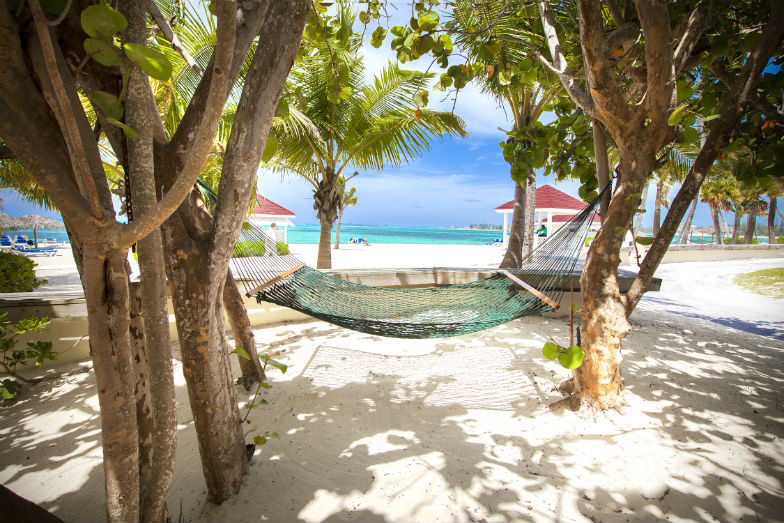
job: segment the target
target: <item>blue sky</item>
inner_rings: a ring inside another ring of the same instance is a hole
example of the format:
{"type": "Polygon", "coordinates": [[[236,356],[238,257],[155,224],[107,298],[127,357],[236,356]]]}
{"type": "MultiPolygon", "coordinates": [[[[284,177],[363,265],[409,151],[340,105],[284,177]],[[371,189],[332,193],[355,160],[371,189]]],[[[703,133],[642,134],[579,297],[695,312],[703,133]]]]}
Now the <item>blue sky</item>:
{"type": "MultiPolygon", "coordinates": [[[[454,106],[456,113],[467,122],[468,138],[446,138],[433,143],[430,151],[404,166],[387,168],[383,173],[362,172],[350,182],[357,188],[358,206],[345,210],[344,223],[386,226],[448,227],[484,223],[501,224],[504,218],[493,209],[514,197],[514,185],[509,175],[509,166],[503,159],[498,143],[506,138],[502,130],[512,127],[503,111],[489,96],[482,94],[473,84],[461,91],[454,106]]],[[[312,205],[312,187],[300,178],[260,171],[258,187],[260,193],[294,212],[296,224],[316,224],[317,220],[312,205]]],[[[394,57],[387,40],[380,50],[365,44],[363,49],[368,79],[394,57]]],[[[34,213],[57,217],[57,213],[48,212],[20,201],[12,191],[0,190],[5,213],[14,216],[34,213]]],[[[567,193],[577,197],[578,182],[555,183],[553,178],[539,174],[538,185],[550,184],[567,193]]],[[[445,93],[431,92],[430,107],[451,111],[454,98],[443,100],[445,93]]],[[[711,223],[707,206],[699,203],[694,225],[703,226],[711,223]]],[[[430,65],[427,60],[422,59],[405,67],[425,69],[430,65]]],[[[655,189],[653,184],[649,190],[646,208],[652,209],[655,189]]],[[[642,223],[648,226],[652,225],[652,212],[647,212],[642,223]]],[[[673,197],[677,187],[670,192],[673,197]]]]}

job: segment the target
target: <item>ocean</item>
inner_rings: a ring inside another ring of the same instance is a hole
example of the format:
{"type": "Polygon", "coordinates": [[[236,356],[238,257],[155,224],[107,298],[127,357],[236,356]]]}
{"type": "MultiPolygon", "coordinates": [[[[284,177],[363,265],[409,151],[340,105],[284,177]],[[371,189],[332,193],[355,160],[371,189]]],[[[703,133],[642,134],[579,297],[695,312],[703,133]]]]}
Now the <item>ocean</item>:
{"type": "MultiPolygon", "coordinates": [[[[341,243],[348,243],[351,238],[358,238],[365,237],[370,244],[377,243],[425,244],[478,245],[493,243],[495,239],[501,239],[501,230],[456,229],[361,226],[342,226],[340,234],[341,243]]],[[[320,235],[320,225],[299,225],[288,229],[288,242],[292,244],[318,244],[320,235]]],[[[59,242],[68,242],[68,237],[64,229],[57,230],[38,230],[38,239],[42,240],[50,238],[55,239],[59,242]]],[[[18,235],[25,235],[30,239],[34,238],[32,229],[4,232],[14,239],[18,235]]],[[[332,241],[334,242],[335,232],[333,227],[332,241]]]]}
{"type": "MultiPolygon", "coordinates": [[[[347,226],[342,226],[340,234],[342,244],[348,243],[351,238],[360,238],[365,237],[370,244],[420,244],[443,245],[479,245],[490,244],[501,237],[501,230],[496,230],[412,227],[347,226]]],[[[320,235],[320,225],[299,225],[288,229],[288,242],[292,244],[318,244],[320,235]]],[[[64,229],[38,230],[38,239],[43,240],[51,238],[61,242],[68,243],[68,236],[64,229]]],[[[4,232],[14,239],[18,235],[25,235],[30,239],[34,238],[32,229],[4,232]]],[[[713,243],[713,238],[709,236],[700,237],[696,235],[692,237],[692,243],[713,243]]],[[[759,243],[767,243],[767,237],[758,237],[759,243]]],[[[333,227],[332,240],[333,244],[335,237],[335,229],[333,227]]]]}

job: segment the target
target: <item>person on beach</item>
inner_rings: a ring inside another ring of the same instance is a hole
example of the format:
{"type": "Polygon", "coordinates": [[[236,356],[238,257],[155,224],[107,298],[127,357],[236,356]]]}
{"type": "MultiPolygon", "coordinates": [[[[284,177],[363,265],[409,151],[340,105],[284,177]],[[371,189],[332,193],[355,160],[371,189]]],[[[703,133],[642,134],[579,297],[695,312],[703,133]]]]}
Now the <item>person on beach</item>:
{"type": "Polygon", "coordinates": [[[536,232],[536,235],[539,237],[546,237],[547,235],[547,229],[545,225],[543,223],[536,232]]]}

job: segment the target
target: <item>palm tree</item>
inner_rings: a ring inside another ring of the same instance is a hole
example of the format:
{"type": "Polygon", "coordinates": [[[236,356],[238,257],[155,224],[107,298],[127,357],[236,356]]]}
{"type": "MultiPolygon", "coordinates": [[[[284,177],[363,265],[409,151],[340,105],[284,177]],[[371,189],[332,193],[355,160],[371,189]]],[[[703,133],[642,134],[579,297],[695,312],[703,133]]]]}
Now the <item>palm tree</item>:
{"type": "MultiPolygon", "coordinates": [[[[560,82],[545,70],[537,70],[537,64],[526,58],[529,49],[516,39],[521,35],[540,40],[536,32],[503,15],[509,7],[508,2],[494,0],[483,4],[482,9],[477,9],[473,2],[455,4],[453,15],[458,33],[457,42],[472,61],[490,61],[493,69],[487,69],[488,75],[479,75],[479,85],[482,91],[490,95],[512,115],[514,121],[510,135],[528,131],[534,132],[543,112],[548,109],[563,91],[560,82]],[[474,38],[478,27],[488,28],[480,38],[474,38]],[[526,69],[519,64],[530,64],[526,69]]],[[[529,255],[533,248],[533,235],[536,189],[536,171],[532,167],[520,173],[514,166],[516,157],[512,162],[512,177],[515,183],[515,202],[507,250],[500,266],[506,268],[520,267],[523,258],[529,255]]],[[[516,148],[517,154],[524,155],[527,149],[537,145],[530,140],[510,137],[506,141],[523,145],[516,148]]]]}
{"type": "Polygon", "coordinates": [[[316,38],[306,42],[302,57],[290,74],[288,86],[279,106],[279,117],[273,124],[271,135],[275,139],[276,149],[269,164],[272,170],[294,173],[304,178],[313,187],[314,207],[321,226],[317,268],[331,268],[331,232],[340,210],[341,177],[345,169],[354,168],[379,172],[387,165],[399,165],[427,151],[433,137],[447,135],[466,136],[464,122],[452,113],[432,111],[423,107],[422,90],[433,75],[416,71],[401,70],[396,64],[388,64],[369,84],[365,84],[362,58],[357,54],[362,41],[351,29],[355,18],[346,5],[341,4],[336,17],[328,17],[322,28],[327,38],[316,38]],[[420,103],[413,102],[416,95],[420,103]]]}
{"type": "Polygon", "coordinates": [[[700,199],[709,205],[713,221],[714,228],[716,235],[716,243],[720,245],[724,243],[720,223],[721,218],[720,212],[733,210],[733,202],[740,198],[739,188],[739,184],[726,163],[718,162],[712,168],[709,175],[703,183],[700,194],[700,199]]]}
{"type": "MultiPolygon", "coordinates": [[[[341,194],[339,204],[339,211],[337,223],[334,248],[339,250],[340,240],[340,231],[343,214],[346,207],[355,207],[359,199],[356,195],[356,187],[347,188],[347,180],[341,180],[341,194]]],[[[356,171],[354,175],[358,174],[356,171]]]]}

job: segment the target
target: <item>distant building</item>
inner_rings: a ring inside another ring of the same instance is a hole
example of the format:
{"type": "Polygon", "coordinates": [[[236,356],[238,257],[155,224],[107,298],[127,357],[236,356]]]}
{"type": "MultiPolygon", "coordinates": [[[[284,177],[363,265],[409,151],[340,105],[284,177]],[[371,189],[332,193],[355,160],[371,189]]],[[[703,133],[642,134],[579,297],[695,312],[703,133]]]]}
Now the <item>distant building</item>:
{"type": "MultiPolygon", "coordinates": [[[[544,185],[536,189],[535,216],[535,231],[543,225],[546,227],[548,236],[555,232],[575,215],[582,211],[588,204],[548,185],[544,185]]],[[[509,227],[515,203],[513,200],[495,208],[496,212],[501,213],[504,218],[502,235],[504,244],[508,241],[509,227]]],[[[593,231],[600,227],[600,218],[596,214],[590,226],[593,231]]]]}
{"type": "Polygon", "coordinates": [[[257,195],[256,198],[257,203],[250,220],[253,225],[264,227],[269,231],[272,230],[275,240],[287,243],[287,230],[289,226],[293,227],[296,225],[290,220],[297,217],[294,213],[269,199],[261,195],[257,195]],[[270,227],[275,224],[274,228],[270,227]]]}

